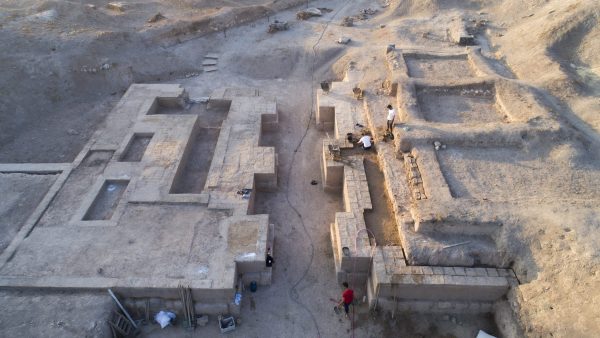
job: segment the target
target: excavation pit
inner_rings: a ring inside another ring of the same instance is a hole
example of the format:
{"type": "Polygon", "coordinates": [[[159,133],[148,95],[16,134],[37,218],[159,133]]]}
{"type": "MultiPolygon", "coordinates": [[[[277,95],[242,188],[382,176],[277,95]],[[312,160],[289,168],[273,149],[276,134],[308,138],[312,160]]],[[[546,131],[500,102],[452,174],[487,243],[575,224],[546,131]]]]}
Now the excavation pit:
{"type": "Polygon", "coordinates": [[[121,157],[119,161],[126,162],[140,162],[154,134],[141,134],[135,133],[132,137],[125,151],[121,157]]]}
{"type": "Polygon", "coordinates": [[[154,101],[147,113],[147,115],[163,115],[182,114],[186,114],[185,103],[184,105],[183,99],[178,97],[174,98],[169,98],[158,97],[154,101]]]}
{"type": "Polygon", "coordinates": [[[366,227],[374,235],[377,246],[400,246],[400,239],[397,226],[385,187],[385,179],[383,173],[379,167],[375,156],[370,156],[365,158],[364,163],[371,200],[373,208],[370,210],[365,210],[364,215],[366,227]]]}
{"type": "Polygon", "coordinates": [[[433,122],[455,124],[463,124],[470,125],[477,124],[501,122],[505,119],[504,115],[496,104],[496,91],[493,85],[484,84],[477,85],[446,87],[417,86],[416,90],[418,103],[420,111],[426,121],[433,122]]]}
{"type": "Polygon", "coordinates": [[[194,193],[201,193],[204,187],[211,164],[216,144],[219,137],[219,128],[199,128],[196,132],[190,139],[188,147],[180,165],[182,169],[177,173],[170,191],[171,194],[194,193]]]}
{"type": "Polygon", "coordinates": [[[415,78],[466,78],[475,77],[476,73],[471,65],[467,55],[450,55],[446,56],[442,55],[437,55],[413,53],[405,53],[404,57],[408,70],[408,76],[415,78]]]}
{"type": "Polygon", "coordinates": [[[109,180],[105,181],[89,209],[85,215],[83,220],[87,221],[96,220],[110,220],[112,217],[116,208],[124,193],[129,181],[119,180],[109,180]]]}
{"type": "Polygon", "coordinates": [[[170,191],[172,194],[195,193],[193,194],[201,193],[204,188],[213,157],[216,145],[218,141],[222,123],[227,116],[229,109],[229,105],[215,106],[210,108],[205,104],[200,103],[198,104],[193,104],[188,111],[198,115],[197,127],[189,140],[181,162],[170,191]]]}

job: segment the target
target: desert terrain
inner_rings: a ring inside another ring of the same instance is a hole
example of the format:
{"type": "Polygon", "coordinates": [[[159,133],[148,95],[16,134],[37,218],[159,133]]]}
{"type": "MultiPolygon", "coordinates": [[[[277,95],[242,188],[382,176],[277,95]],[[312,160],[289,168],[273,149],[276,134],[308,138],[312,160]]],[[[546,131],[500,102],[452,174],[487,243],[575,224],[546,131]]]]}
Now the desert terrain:
{"type": "MultiPolygon", "coordinates": [[[[259,147],[275,147],[277,188],[256,192],[250,217],[268,214],[274,229],[274,265],[269,286],[259,286],[255,293],[244,291],[237,330],[226,334],[237,337],[475,337],[480,329],[499,337],[595,337],[600,330],[600,29],[600,4],[592,0],[446,0],[278,0],[217,0],[121,1],[119,7],[107,7],[108,1],[88,0],[78,1],[0,0],[0,255],[0,336],[112,337],[109,321],[117,307],[104,288],[51,286],[52,277],[147,276],[159,271],[169,277],[181,271],[165,257],[193,257],[177,236],[154,224],[142,232],[145,216],[159,222],[185,223],[196,211],[190,204],[133,202],[122,214],[132,227],[112,236],[62,226],[78,211],[77,203],[93,188],[100,169],[83,153],[113,125],[112,112],[118,112],[132,84],[180,85],[189,96],[184,107],[165,108],[161,115],[198,116],[195,146],[169,194],[198,195],[210,183],[214,156],[224,129],[235,107],[211,107],[211,97],[221,88],[252,88],[277,104],[278,127],[260,131],[259,147]],[[366,300],[366,287],[355,285],[359,299],[349,320],[331,310],[342,289],[338,280],[330,224],[337,222],[336,213],[349,210],[344,192],[324,189],[323,141],[334,138],[341,121],[331,128],[318,125],[320,83],[346,83],[349,69],[361,75],[350,83],[364,90],[364,111],[351,111],[375,136],[375,151],[366,154],[357,148],[341,151],[345,161],[363,163],[373,208],[363,218],[377,245],[401,247],[407,266],[494,268],[513,271],[517,282],[488,309],[474,312],[417,310],[373,308],[366,300]],[[390,176],[406,181],[403,165],[410,156],[417,158],[426,202],[393,196],[390,176]],[[111,240],[105,247],[138,246],[145,260],[123,259],[114,264],[93,240],[111,240]],[[387,103],[397,108],[395,142],[382,142],[387,103]],[[461,225],[493,227],[493,233],[456,234],[461,225]],[[473,46],[459,46],[454,36],[460,27],[475,40],[473,46]],[[321,8],[321,15],[299,20],[296,13],[307,8],[321,8]],[[407,74],[395,78],[393,55],[406,64],[407,74]],[[275,20],[288,22],[288,29],[269,34],[268,28],[275,20]],[[397,93],[386,93],[385,81],[399,83],[397,93]],[[32,277],[41,284],[24,286],[13,281],[32,277]],[[59,172],[75,162],[66,184],[59,172]],[[167,204],[168,214],[154,213],[154,205],[167,204]],[[442,141],[444,148],[434,150],[433,139],[442,141]],[[466,61],[478,54],[478,67],[466,61]],[[47,205],[32,222],[41,202],[47,205]],[[352,16],[353,26],[343,23],[352,16]]],[[[207,326],[189,330],[178,324],[162,329],[154,322],[141,327],[141,337],[220,337],[216,316],[211,315],[207,326]]],[[[200,235],[191,241],[206,249],[215,243],[200,235]]],[[[221,220],[235,212],[221,210],[209,216],[221,220]]],[[[103,219],[112,217],[87,213],[84,218],[103,219]]],[[[137,320],[144,316],[134,307],[128,307],[137,320]]],[[[144,150],[150,139],[137,144],[144,150]]]]}

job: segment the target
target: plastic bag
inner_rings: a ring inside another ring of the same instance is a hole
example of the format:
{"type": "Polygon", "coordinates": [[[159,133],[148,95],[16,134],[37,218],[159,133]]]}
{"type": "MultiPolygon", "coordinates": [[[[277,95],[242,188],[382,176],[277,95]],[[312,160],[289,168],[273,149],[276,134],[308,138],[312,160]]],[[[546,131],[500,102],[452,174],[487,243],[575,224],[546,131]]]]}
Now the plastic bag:
{"type": "Polygon", "coordinates": [[[160,324],[161,328],[163,328],[163,329],[170,324],[173,319],[175,319],[176,315],[174,313],[166,311],[161,311],[155,315],[155,321],[160,324]]]}

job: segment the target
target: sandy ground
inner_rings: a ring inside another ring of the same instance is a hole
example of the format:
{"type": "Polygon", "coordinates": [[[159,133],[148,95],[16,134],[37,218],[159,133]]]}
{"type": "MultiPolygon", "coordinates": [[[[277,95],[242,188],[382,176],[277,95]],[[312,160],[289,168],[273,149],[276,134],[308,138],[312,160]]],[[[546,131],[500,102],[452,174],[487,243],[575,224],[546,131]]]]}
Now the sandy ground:
{"type": "MultiPolygon", "coordinates": [[[[343,67],[350,61],[370,57],[391,42],[411,47],[449,47],[446,28],[459,14],[487,22],[479,39],[490,64],[502,75],[535,84],[556,116],[577,135],[557,146],[542,145],[516,157],[507,150],[491,150],[487,156],[503,160],[494,176],[480,173],[498,168],[485,161],[467,158],[457,148],[440,160],[449,170],[456,194],[499,199],[517,210],[506,248],[516,257],[514,266],[522,285],[508,297],[528,336],[591,337],[600,330],[598,295],[600,289],[599,260],[598,158],[593,154],[598,144],[598,52],[598,5],[593,1],[393,1],[385,11],[374,1],[317,0],[311,5],[335,10],[321,18],[297,23],[294,10],[272,13],[298,1],[227,1],[227,7],[211,1],[126,2],[130,5],[122,14],[103,8],[104,2],[22,1],[0,1],[0,46],[0,63],[5,71],[0,74],[0,162],[70,162],[132,82],[159,82],[182,83],[193,96],[207,96],[215,88],[227,86],[252,86],[278,98],[281,128],[264,136],[263,144],[276,146],[279,157],[279,191],[257,195],[257,212],[269,213],[276,228],[274,284],[243,300],[241,327],[230,336],[249,337],[332,337],[347,336],[368,337],[420,336],[425,337],[473,337],[479,327],[495,333],[493,321],[485,317],[428,316],[377,314],[373,319],[363,305],[356,308],[355,325],[333,314],[330,298],[338,296],[342,289],[336,284],[328,230],[335,211],[342,209],[340,196],[321,191],[319,160],[321,133],[314,128],[314,91],[319,81],[341,79],[343,67]],[[376,17],[347,28],[337,25],[340,19],[368,6],[381,10],[376,17]],[[271,35],[266,33],[267,21],[275,19],[291,21],[291,30],[271,35]],[[211,73],[201,73],[204,54],[219,53],[219,71],[211,73]],[[493,184],[510,174],[517,189],[509,191],[493,184]],[[339,36],[350,36],[354,41],[346,48],[334,43],[339,36]],[[237,14],[255,22],[232,28],[237,14]],[[146,20],[159,11],[167,18],[151,25],[146,20]],[[526,211],[517,197],[537,198],[526,211]]],[[[2,291],[2,304],[11,309],[0,314],[0,336],[100,337],[109,335],[105,321],[111,299],[101,294],[36,294],[2,291]]],[[[145,337],[217,336],[216,320],[212,317],[208,327],[191,332],[173,328],[162,331],[155,326],[145,328],[145,337]]],[[[386,73],[381,59],[369,66],[374,80],[386,73]]],[[[427,78],[435,75],[413,63],[414,73],[427,78]]],[[[57,220],[65,215],[45,215],[40,226],[48,219],[57,220]]],[[[70,203],[59,195],[54,203],[70,203]]],[[[443,69],[453,68],[451,60],[443,69]]]]}

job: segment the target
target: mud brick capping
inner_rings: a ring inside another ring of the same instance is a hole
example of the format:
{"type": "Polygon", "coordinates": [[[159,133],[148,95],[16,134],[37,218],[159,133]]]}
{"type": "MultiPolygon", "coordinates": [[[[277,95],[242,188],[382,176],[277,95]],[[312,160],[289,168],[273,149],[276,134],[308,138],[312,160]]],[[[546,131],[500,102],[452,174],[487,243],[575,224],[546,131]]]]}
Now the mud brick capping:
{"type": "Polygon", "coordinates": [[[415,159],[412,155],[405,155],[404,160],[405,168],[409,185],[413,194],[413,199],[418,200],[427,199],[423,185],[423,180],[420,173],[417,163],[415,159]]]}
{"type": "Polygon", "coordinates": [[[398,259],[388,252],[378,248],[373,258],[373,267],[370,278],[370,301],[374,301],[373,297],[395,297],[399,300],[461,301],[495,301],[506,293],[511,285],[515,285],[517,281],[513,271],[509,269],[452,267],[424,266],[407,266],[403,264],[395,264],[390,262],[398,259]]]}
{"type": "Polygon", "coordinates": [[[345,211],[336,213],[335,220],[330,229],[337,276],[340,283],[349,278],[347,274],[354,274],[353,282],[366,282],[371,264],[372,247],[369,239],[363,214],[365,210],[372,209],[372,205],[363,162],[361,157],[350,157],[348,165],[344,167],[343,177],[343,191],[345,211]]]}

